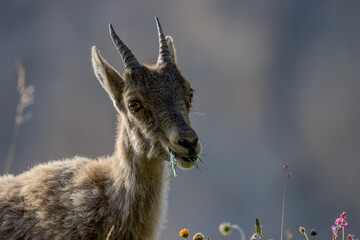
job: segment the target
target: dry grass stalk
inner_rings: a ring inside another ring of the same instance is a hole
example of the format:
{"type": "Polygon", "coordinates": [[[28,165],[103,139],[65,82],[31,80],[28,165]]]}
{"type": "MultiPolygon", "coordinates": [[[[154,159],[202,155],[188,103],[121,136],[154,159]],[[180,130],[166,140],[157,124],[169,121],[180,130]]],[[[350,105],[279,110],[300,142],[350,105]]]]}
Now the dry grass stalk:
{"type": "Polygon", "coordinates": [[[111,235],[114,229],[114,225],[113,225],[110,230],[107,236],[106,240],[110,240],[111,235]]]}
{"type": "Polygon", "coordinates": [[[11,141],[9,147],[7,156],[4,168],[4,173],[8,173],[10,171],[14,157],[16,146],[16,144],[19,133],[20,128],[23,123],[31,119],[32,115],[31,112],[25,112],[26,109],[34,103],[34,92],[35,88],[33,85],[25,86],[25,69],[20,62],[16,62],[16,66],[18,77],[18,84],[17,89],[19,93],[20,97],[19,102],[17,106],[13,132],[11,141]]]}

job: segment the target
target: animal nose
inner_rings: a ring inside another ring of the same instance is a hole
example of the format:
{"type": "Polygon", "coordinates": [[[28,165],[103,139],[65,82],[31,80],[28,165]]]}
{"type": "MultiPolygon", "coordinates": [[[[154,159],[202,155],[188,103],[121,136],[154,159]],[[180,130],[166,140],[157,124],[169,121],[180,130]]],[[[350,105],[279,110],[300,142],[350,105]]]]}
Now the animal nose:
{"type": "Polygon", "coordinates": [[[178,140],[178,144],[184,147],[189,149],[193,149],[196,148],[198,141],[198,137],[195,137],[193,141],[188,140],[190,139],[185,138],[181,138],[178,140]]]}
{"type": "Polygon", "coordinates": [[[178,130],[173,132],[174,134],[170,137],[171,141],[171,146],[174,151],[183,156],[195,157],[196,156],[200,153],[201,149],[201,145],[197,134],[190,126],[181,126],[183,127],[178,130]]]}

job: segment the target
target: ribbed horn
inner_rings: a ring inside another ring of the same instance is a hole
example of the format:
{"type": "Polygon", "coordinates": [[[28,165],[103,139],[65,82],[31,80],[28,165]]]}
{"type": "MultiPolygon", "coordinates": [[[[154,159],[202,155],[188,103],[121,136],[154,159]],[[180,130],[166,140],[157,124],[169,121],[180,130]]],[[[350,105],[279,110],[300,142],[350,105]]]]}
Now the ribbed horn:
{"type": "Polygon", "coordinates": [[[111,23],[109,25],[109,29],[112,40],[114,44],[118,50],[125,66],[125,68],[130,68],[130,69],[134,68],[141,67],[141,65],[131,51],[122,41],[118,36],[114,30],[111,23]]]}
{"type": "Polygon", "coordinates": [[[155,17],[156,22],[159,36],[159,53],[158,62],[164,62],[162,63],[172,62],[172,60],[167,42],[164,34],[163,33],[161,25],[159,21],[158,17],[155,17]]]}

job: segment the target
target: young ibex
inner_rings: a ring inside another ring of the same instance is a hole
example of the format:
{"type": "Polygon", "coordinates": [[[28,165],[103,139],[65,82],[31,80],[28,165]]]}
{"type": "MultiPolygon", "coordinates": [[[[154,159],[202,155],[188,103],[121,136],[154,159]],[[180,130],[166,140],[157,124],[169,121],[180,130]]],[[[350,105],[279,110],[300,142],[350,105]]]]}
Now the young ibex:
{"type": "Polygon", "coordinates": [[[161,221],[165,203],[166,182],[163,181],[169,173],[165,163],[172,155],[176,158],[178,165],[184,168],[190,168],[200,152],[201,147],[196,132],[189,126],[189,113],[193,96],[193,91],[176,66],[175,50],[172,38],[164,36],[159,22],[156,17],[160,45],[157,65],[148,66],[140,64],[128,47],[121,41],[110,24],[110,33],[113,41],[120,54],[125,65],[125,72],[122,76],[104,60],[95,46],[92,49],[92,62],[95,74],[110,97],[118,113],[118,129],[115,151],[113,155],[95,160],[81,157],[39,165],[28,171],[17,176],[7,175],[0,178],[0,240],[24,239],[105,239],[112,227],[111,239],[130,240],[143,240],[154,239],[161,221]]]}

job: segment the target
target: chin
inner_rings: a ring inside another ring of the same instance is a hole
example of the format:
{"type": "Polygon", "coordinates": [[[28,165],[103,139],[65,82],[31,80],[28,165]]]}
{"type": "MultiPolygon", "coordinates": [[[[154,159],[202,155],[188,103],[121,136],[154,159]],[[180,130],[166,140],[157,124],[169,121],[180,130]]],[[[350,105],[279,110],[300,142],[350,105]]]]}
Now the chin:
{"type": "Polygon", "coordinates": [[[179,154],[171,149],[169,149],[169,162],[172,154],[174,155],[178,166],[183,169],[188,169],[194,167],[196,164],[197,159],[198,159],[197,155],[195,156],[190,157],[186,156],[183,156],[179,154]]]}
{"type": "MultiPolygon", "coordinates": [[[[187,159],[180,156],[176,156],[176,159],[179,167],[181,167],[183,169],[188,169],[194,167],[194,163],[188,160],[187,159]]],[[[196,159],[195,162],[197,161],[196,159]]]]}

